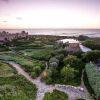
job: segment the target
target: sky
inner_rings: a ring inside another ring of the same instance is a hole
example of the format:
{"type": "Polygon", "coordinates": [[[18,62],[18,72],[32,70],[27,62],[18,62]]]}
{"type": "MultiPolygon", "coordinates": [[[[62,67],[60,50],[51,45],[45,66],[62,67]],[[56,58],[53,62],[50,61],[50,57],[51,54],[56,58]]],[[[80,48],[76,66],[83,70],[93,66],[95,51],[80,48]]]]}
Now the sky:
{"type": "Polygon", "coordinates": [[[0,29],[5,28],[7,29],[12,28],[100,28],[100,0],[0,0],[0,29]]]}

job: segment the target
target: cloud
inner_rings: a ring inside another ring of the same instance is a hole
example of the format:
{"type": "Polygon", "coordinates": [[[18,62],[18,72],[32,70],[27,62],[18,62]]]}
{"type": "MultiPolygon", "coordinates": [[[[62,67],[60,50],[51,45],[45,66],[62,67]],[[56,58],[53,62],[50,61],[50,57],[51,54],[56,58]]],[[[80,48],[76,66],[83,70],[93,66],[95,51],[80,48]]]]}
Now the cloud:
{"type": "Polygon", "coordinates": [[[1,20],[0,22],[7,23],[9,21],[4,20],[1,20]]]}
{"type": "Polygon", "coordinates": [[[17,20],[22,20],[22,18],[20,17],[16,17],[17,20]]]}
{"type": "Polygon", "coordinates": [[[7,23],[9,21],[3,21],[1,22],[7,23]]]}
{"type": "Polygon", "coordinates": [[[7,3],[11,0],[0,0],[7,3]]]}

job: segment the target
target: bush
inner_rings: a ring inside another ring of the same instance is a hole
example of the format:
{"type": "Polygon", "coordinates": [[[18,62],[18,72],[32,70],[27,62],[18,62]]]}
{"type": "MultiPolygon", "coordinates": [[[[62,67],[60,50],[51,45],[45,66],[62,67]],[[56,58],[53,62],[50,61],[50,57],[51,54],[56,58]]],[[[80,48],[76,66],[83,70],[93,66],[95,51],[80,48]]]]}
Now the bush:
{"type": "Polygon", "coordinates": [[[83,60],[87,62],[94,61],[98,61],[96,60],[100,58],[100,51],[98,50],[94,50],[89,52],[88,52],[83,55],[83,60]]]}
{"type": "Polygon", "coordinates": [[[98,40],[89,40],[91,39],[87,40],[84,42],[83,41],[83,45],[90,48],[94,50],[100,50],[100,40],[96,41],[98,40]]]}
{"type": "Polygon", "coordinates": [[[51,93],[47,92],[42,100],[68,100],[68,95],[63,92],[57,90],[53,90],[53,92],[51,93]]]}
{"type": "Polygon", "coordinates": [[[59,54],[55,56],[55,58],[61,61],[63,60],[64,56],[64,54],[59,54]]]}
{"type": "Polygon", "coordinates": [[[91,63],[92,64],[87,64],[85,68],[86,74],[88,78],[89,83],[93,90],[95,94],[96,100],[99,100],[100,98],[100,72],[97,70],[96,65],[95,65],[91,63]]]}
{"type": "Polygon", "coordinates": [[[75,76],[75,72],[74,68],[72,68],[68,65],[64,67],[63,67],[61,71],[61,76],[63,77],[62,81],[63,79],[64,83],[66,83],[70,81],[71,79],[72,81],[75,76]]]}
{"type": "Polygon", "coordinates": [[[53,62],[49,64],[50,67],[57,68],[58,66],[59,65],[55,62],[53,62]]]}
{"type": "MultiPolygon", "coordinates": [[[[58,77],[57,74],[58,76],[58,72],[55,68],[51,67],[46,71],[46,76],[41,78],[43,79],[42,80],[46,82],[46,84],[48,84],[55,83],[58,77]]],[[[44,75],[43,74],[43,76],[44,76],[44,75]]]]}
{"type": "Polygon", "coordinates": [[[83,41],[89,39],[89,37],[88,36],[80,35],[79,34],[78,40],[83,41]]]}
{"type": "Polygon", "coordinates": [[[69,64],[70,66],[76,68],[74,69],[79,69],[80,70],[84,67],[84,63],[78,58],[77,57],[72,55],[68,55],[64,60],[64,64],[67,65],[69,64]]]}
{"type": "Polygon", "coordinates": [[[50,58],[49,63],[56,62],[58,64],[59,64],[59,60],[54,57],[52,58],[50,58]]]}

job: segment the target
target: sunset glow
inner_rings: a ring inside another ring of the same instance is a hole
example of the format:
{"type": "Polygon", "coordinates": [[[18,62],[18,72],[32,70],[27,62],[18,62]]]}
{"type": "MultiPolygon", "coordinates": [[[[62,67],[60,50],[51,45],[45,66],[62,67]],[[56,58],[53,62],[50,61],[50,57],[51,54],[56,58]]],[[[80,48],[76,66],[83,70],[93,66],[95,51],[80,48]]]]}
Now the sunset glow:
{"type": "Polygon", "coordinates": [[[98,0],[0,0],[0,28],[100,28],[100,9],[99,4],[100,6],[100,1],[98,0]]]}

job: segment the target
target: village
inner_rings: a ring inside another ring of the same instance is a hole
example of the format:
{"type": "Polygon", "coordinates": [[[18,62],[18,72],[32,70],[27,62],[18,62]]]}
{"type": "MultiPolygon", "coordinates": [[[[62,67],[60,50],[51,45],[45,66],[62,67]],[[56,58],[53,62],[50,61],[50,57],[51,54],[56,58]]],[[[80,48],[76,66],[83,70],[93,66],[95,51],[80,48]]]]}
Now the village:
{"type": "Polygon", "coordinates": [[[0,43],[6,42],[7,41],[11,41],[15,39],[21,38],[25,38],[28,37],[28,32],[23,31],[19,33],[10,33],[5,31],[1,31],[3,32],[0,32],[0,43]]]}

